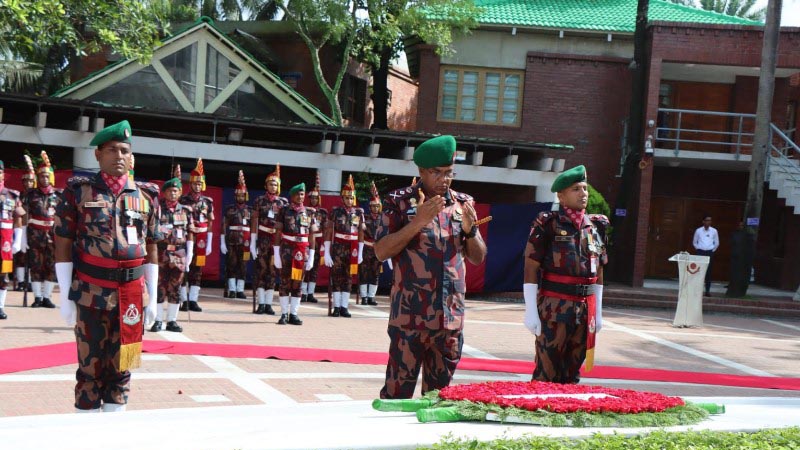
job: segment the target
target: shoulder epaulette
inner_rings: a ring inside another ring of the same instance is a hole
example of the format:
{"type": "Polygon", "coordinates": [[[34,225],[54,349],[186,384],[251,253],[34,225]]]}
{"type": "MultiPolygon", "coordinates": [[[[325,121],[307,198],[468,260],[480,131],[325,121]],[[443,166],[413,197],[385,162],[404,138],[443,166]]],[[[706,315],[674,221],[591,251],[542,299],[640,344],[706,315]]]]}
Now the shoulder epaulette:
{"type": "Polygon", "coordinates": [[[19,197],[20,197],[20,191],[15,190],[10,188],[7,188],[7,191],[14,196],[19,197]]]}
{"type": "Polygon", "coordinates": [[[541,211],[533,221],[532,226],[543,225],[553,219],[557,217],[557,213],[554,211],[541,211]]]}
{"type": "Polygon", "coordinates": [[[404,199],[410,197],[415,193],[413,188],[411,186],[403,188],[396,189],[387,193],[384,197],[386,201],[391,203],[395,203],[399,200],[404,199]]]}
{"type": "Polygon", "coordinates": [[[610,222],[606,215],[600,214],[591,214],[589,217],[590,221],[596,226],[604,231],[610,224],[610,222]]]}
{"type": "Polygon", "coordinates": [[[206,196],[202,196],[202,198],[210,203],[214,204],[213,203],[213,198],[206,196]]]}
{"type": "Polygon", "coordinates": [[[473,197],[467,194],[455,191],[453,191],[456,200],[462,203],[465,203],[473,200],[473,197]]]}
{"type": "Polygon", "coordinates": [[[159,185],[153,183],[147,182],[136,181],[135,183],[138,188],[146,192],[155,201],[157,201],[160,191],[159,185]]]}
{"type": "Polygon", "coordinates": [[[92,183],[92,178],[85,176],[73,176],[67,180],[66,185],[72,188],[76,188],[82,185],[88,184],[92,183]]]}
{"type": "Polygon", "coordinates": [[[359,207],[357,207],[353,209],[358,213],[364,214],[364,209],[359,207]]]}

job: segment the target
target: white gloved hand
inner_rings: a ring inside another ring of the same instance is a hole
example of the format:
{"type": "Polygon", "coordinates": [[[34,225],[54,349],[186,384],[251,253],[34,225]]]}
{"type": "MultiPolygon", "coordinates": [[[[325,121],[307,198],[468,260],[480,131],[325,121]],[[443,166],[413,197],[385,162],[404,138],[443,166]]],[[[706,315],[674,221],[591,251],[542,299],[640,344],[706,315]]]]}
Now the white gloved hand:
{"type": "Polygon", "coordinates": [[[365,244],[363,242],[359,242],[358,247],[358,251],[357,264],[361,264],[363,261],[363,249],[365,244]]]}
{"type": "Polygon", "coordinates": [[[393,270],[393,265],[391,257],[390,259],[386,260],[387,264],[388,264],[388,268],[391,270],[393,270]]]}
{"type": "Polygon", "coordinates": [[[309,271],[313,268],[315,255],[315,250],[313,249],[309,249],[308,252],[308,257],[305,262],[304,270],[309,271]]]}
{"type": "Polygon", "coordinates": [[[226,255],[228,251],[227,248],[224,237],[220,241],[220,250],[221,254],[226,255]]]}
{"type": "Polygon", "coordinates": [[[595,311],[595,332],[599,333],[602,327],[602,308],[603,284],[595,284],[595,304],[596,302],[595,311]]]}
{"type": "Polygon", "coordinates": [[[206,248],[206,256],[211,256],[212,250],[213,237],[213,233],[209,231],[208,234],[208,240],[206,248]]]}
{"type": "Polygon", "coordinates": [[[22,227],[21,247],[21,251],[27,252],[29,249],[29,245],[27,237],[27,229],[26,227],[22,227]]]}
{"type": "Polygon", "coordinates": [[[257,238],[254,236],[252,236],[250,241],[250,245],[249,246],[252,260],[256,260],[258,256],[258,251],[256,242],[257,238]]]}
{"type": "Polygon", "coordinates": [[[77,308],[76,303],[68,298],[69,291],[72,283],[73,263],[61,262],[55,264],[56,275],[59,287],[59,300],[60,298],[59,311],[61,316],[67,326],[75,326],[77,317],[77,308]]]}
{"type": "Polygon", "coordinates": [[[324,262],[325,266],[330,267],[334,266],[333,265],[333,261],[331,255],[330,257],[331,246],[331,242],[329,241],[324,241],[324,249],[325,253],[324,258],[324,262]]]}
{"type": "Polygon", "coordinates": [[[149,263],[144,265],[144,274],[149,301],[144,312],[144,323],[146,328],[150,328],[156,319],[157,305],[157,295],[158,273],[158,264],[149,263]]]}
{"type": "Polygon", "coordinates": [[[538,311],[537,303],[538,285],[531,283],[524,283],[523,290],[526,308],[524,318],[524,325],[536,336],[541,335],[541,322],[538,311]]]}
{"type": "Polygon", "coordinates": [[[22,245],[23,237],[22,237],[25,232],[25,228],[17,227],[13,231],[12,254],[15,254],[22,250],[22,245]]]}
{"type": "Polygon", "coordinates": [[[280,247],[281,246],[277,246],[273,245],[273,264],[276,269],[282,269],[282,263],[280,247]]]}
{"type": "Polygon", "coordinates": [[[193,252],[194,246],[194,241],[191,241],[191,240],[186,242],[186,255],[185,272],[189,272],[191,263],[194,256],[193,252]]]}

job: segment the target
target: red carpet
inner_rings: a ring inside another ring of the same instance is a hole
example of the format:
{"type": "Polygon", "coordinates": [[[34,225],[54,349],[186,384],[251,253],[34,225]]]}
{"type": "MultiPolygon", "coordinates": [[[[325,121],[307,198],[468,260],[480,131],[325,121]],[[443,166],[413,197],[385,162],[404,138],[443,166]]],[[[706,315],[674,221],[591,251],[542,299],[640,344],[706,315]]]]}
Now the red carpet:
{"type": "MultiPolygon", "coordinates": [[[[232,358],[264,358],[299,361],[312,361],[380,365],[386,365],[387,354],[383,352],[374,352],[308,348],[226,344],[188,343],[144,340],[144,351],[149,353],[216,356],[232,358]]],[[[643,381],[674,382],[739,387],[790,390],[800,390],[800,378],[752,376],[619,367],[615,366],[596,366],[592,372],[584,373],[584,377],[643,381]]],[[[51,367],[76,364],[76,353],[75,344],[71,342],[59,344],[0,350],[0,374],[12,373],[51,367]]],[[[535,365],[530,361],[463,358],[457,368],[462,370],[531,374],[535,365]]]]}

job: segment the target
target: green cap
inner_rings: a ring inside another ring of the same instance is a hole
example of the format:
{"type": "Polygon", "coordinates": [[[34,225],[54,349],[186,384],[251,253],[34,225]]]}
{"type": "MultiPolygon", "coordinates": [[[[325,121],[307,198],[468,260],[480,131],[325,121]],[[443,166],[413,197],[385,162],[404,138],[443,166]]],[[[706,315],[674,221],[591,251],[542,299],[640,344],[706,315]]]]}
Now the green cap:
{"type": "Polygon", "coordinates": [[[90,143],[91,146],[98,147],[109,141],[114,141],[126,143],[130,143],[132,134],[130,124],[126,119],[120,122],[109,126],[97,133],[90,143]]]}
{"type": "Polygon", "coordinates": [[[306,188],[304,183],[300,183],[300,184],[293,186],[290,190],[288,195],[292,196],[299,192],[305,192],[306,188]]]}
{"type": "Polygon", "coordinates": [[[551,187],[551,192],[558,192],[568,187],[577,182],[583,182],[587,180],[585,166],[579,165],[563,172],[555,179],[551,187]]]}
{"type": "Polygon", "coordinates": [[[176,177],[168,180],[163,184],[162,191],[164,191],[169,188],[174,187],[178,188],[180,191],[182,188],[182,184],[180,178],[176,177]]]}
{"type": "Polygon", "coordinates": [[[456,146],[456,142],[452,135],[442,135],[428,140],[419,145],[416,149],[413,156],[414,163],[421,168],[429,168],[454,165],[454,161],[456,146]]]}

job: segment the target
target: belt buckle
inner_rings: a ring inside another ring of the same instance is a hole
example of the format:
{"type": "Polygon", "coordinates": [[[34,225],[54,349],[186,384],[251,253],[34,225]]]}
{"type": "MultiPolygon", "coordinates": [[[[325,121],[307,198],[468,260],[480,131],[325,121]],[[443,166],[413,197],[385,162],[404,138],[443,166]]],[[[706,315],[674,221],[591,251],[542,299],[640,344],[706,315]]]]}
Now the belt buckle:
{"type": "Polygon", "coordinates": [[[112,272],[114,275],[114,281],[123,283],[124,282],[128,282],[133,280],[134,268],[117,268],[112,272]]]}
{"type": "Polygon", "coordinates": [[[589,291],[590,285],[576,285],[579,297],[580,296],[585,297],[589,295],[589,291]]]}

